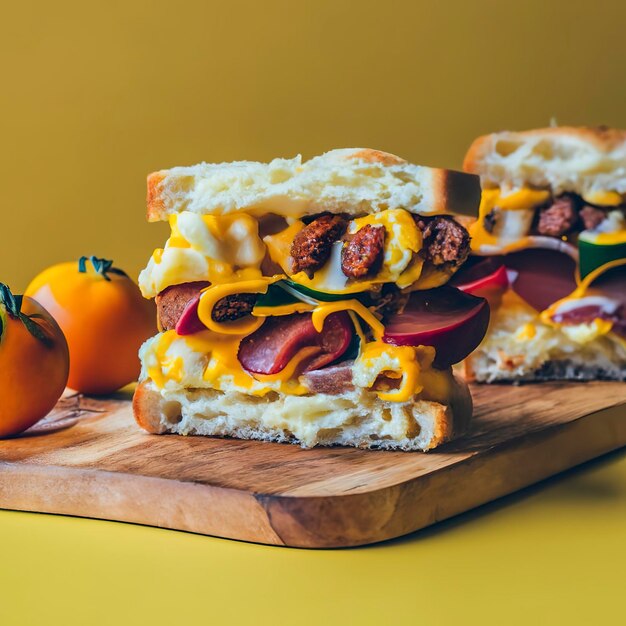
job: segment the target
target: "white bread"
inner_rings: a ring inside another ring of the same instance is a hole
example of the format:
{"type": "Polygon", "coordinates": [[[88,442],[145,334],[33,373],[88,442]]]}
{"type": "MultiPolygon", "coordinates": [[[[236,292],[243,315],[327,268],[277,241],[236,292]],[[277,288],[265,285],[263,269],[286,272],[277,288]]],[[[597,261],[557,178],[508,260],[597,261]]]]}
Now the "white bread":
{"type": "Polygon", "coordinates": [[[411,451],[416,450],[426,451],[461,435],[468,427],[472,412],[472,402],[468,387],[463,381],[455,378],[448,405],[426,400],[402,403],[382,402],[374,392],[358,389],[337,396],[319,393],[309,396],[296,396],[274,393],[261,397],[233,392],[223,392],[210,389],[179,389],[172,391],[159,391],[149,378],[142,381],[137,388],[133,400],[134,415],[139,425],[149,432],[158,434],[171,433],[186,435],[199,435],[298,443],[303,447],[342,445],[364,448],[411,451]],[[307,414],[308,420],[300,419],[303,413],[307,414]]]}
{"type": "Polygon", "coordinates": [[[503,298],[502,304],[492,316],[488,332],[480,346],[469,356],[458,369],[466,380],[481,382],[563,380],[626,380],[626,342],[611,333],[596,336],[584,326],[566,328],[549,326],[541,321],[537,312],[512,291],[508,291],[503,298]]]}
{"type": "Polygon", "coordinates": [[[525,186],[550,189],[555,196],[564,192],[572,192],[591,199],[594,193],[612,191],[622,194],[626,193],[626,131],[601,127],[553,127],[519,132],[504,131],[483,136],[476,139],[468,151],[464,161],[463,170],[480,175],[484,187],[518,188],[525,186]]]}
{"type": "Polygon", "coordinates": [[[257,214],[269,213],[295,217],[326,212],[354,215],[372,213],[387,209],[402,208],[419,214],[452,213],[475,213],[481,197],[478,177],[463,173],[414,165],[394,155],[374,150],[357,148],[333,150],[303,163],[300,156],[292,159],[275,159],[269,163],[241,162],[214,164],[204,163],[189,167],[177,167],[148,175],[147,212],[149,221],[166,220],[169,215],[185,211],[201,214],[228,214],[242,211],[257,214]]]}

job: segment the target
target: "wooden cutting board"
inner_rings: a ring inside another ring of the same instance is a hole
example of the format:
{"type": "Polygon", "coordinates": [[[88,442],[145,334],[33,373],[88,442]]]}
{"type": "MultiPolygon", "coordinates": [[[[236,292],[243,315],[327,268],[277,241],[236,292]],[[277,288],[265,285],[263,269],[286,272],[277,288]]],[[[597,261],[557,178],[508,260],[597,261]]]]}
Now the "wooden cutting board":
{"type": "Polygon", "coordinates": [[[133,420],[128,397],[96,401],[76,396],[65,398],[36,434],[0,442],[0,508],[65,514],[145,524],[267,544],[318,548],[363,545],[409,533],[497,498],[626,444],[626,383],[600,383],[474,386],[475,420],[471,433],[464,439],[427,454],[333,448],[305,450],[293,445],[191,437],[149,435],[138,428],[133,420]]]}

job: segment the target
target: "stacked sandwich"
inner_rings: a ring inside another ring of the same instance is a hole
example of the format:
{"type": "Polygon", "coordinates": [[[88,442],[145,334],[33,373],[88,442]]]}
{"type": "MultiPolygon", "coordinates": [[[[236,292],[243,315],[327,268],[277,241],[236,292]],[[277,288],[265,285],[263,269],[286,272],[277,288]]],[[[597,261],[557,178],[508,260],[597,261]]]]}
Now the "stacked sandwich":
{"type": "Polygon", "coordinates": [[[473,255],[453,281],[465,291],[489,297],[492,308],[491,327],[481,347],[464,363],[466,376],[480,381],[573,379],[586,380],[599,378],[623,380],[626,376],[626,132],[613,129],[555,127],[524,132],[501,132],[478,138],[467,153],[464,165],[465,171],[480,174],[483,192],[478,221],[470,227],[473,255]]]}
{"type": "Polygon", "coordinates": [[[156,299],[161,332],[141,348],[143,374],[133,402],[137,422],[150,432],[228,436],[300,443],[305,447],[336,444],[390,449],[427,450],[453,438],[466,428],[473,408],[466,384],[453,376],[451,367],[478,346],[488,326],[488,302],[445,285],[469,254],[469,234],[450,214],[477,210],[480,198],[479,180],[473,175],[416,166],[390,154],[366,149],[334,150],[309,161],[277,159],[270,163],[240,162],[175,168],[154,173],[148,177],[148,216],[151,221],[169,220],[171,235],[163,249],[156,250],[139,279],[144,296],[156,299]]]}

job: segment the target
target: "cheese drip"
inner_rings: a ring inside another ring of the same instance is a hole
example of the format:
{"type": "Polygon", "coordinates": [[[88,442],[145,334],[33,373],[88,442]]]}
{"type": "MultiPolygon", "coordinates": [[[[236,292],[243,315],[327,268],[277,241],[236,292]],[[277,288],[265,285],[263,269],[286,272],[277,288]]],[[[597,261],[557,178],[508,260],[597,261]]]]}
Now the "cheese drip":
{"type": "MultiPolygon", "coordinates": [[[[563,298],[554,303],[540,314],[541,321],[550,326],[557,328],[568,335],[570,339],[582,344],[587,343],[611,332],[613,324],[611,321],[599,317],[594,319],[589,323],[570,325],[557,322],[552,318],[567,309],[574,308],[578,303],[582,306],[589,297],[588,292],[593,282],[603,274],[612,269],[618,267],[626,266],[626,259],[619,259],[605,264],[591,272],[582,280],[580,280],[578,286],[570,295],[563,298]]],[[[601,296],[593,299],[599,301],[608,299],[601,296]]]]}
{"type": "Polygon", "coordinates": [[[139,285],[144,296],[150,299],[169,286],[194,281],[206,281],[219,284],[238,280],[262,277],[261,266],[266,251],[265,246],[259,237],[257,220],[250,215],[240,214],[222,216],[208,215],[198,215],[187,211],[169,217],[171,234],[163,249],[156,249],[147,266],[139,275],[139,285]]]}
{"type": "Polygon", "coordinates": [[[550,191],[532,189],[527,187],[523,187],[512,192],[503,192],[500,188],[488,189],[483,189],[482,193],[478,219],[469,229],[473,249],[478,250],[483,246],[497,246],[517,239],[526,235],[530,228],[536,207],[545,203],[551,196],[550,191]],[[496,208],[502,211],[498,216],[499,223],[490,234],[485,228],[485,218],[496,208]]]}

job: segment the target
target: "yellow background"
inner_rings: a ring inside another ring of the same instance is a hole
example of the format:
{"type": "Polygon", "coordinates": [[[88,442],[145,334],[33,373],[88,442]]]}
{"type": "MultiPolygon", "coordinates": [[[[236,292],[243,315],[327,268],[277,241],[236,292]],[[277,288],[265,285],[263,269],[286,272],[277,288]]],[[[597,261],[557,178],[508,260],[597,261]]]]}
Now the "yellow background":
{"type": "MultiPolygon", "coordinates": [[[[112,258],[134,276],[166,235],[163,226],[144,224],[145,175],[153,169],[199,162],[317,154],[334,147],[368,146],[387,150],[424,164],[457,168],[473,136],[498,129],[543,126],[554,116],[560,123],[626,126],[625,41],[626,4],[599,0],[438,2],[384,1],[64,2],[4,2],[0,24],[1,241],[0,279],[21,290],[35,273],[48,264],[92,253],[112,258]]],[[[3,626],[53,624],[307,624],[462,623],[505,624],[617,623],[623,620],[623,573],[626,560],[626,457],[621,454],[565,479],[411,537],[377,547],[345,551],[317,552],[270,548],[120,524],[0,511],[0,622],[3,626]]]]}
{"type": "Polygon", "coordinates": [[[155,246],[163,244],[165,228],[144,223],[145,175],[152,170],[206,160],[263,159],[300,153],[309,157],[335,147],[367,146],[387,150],[419,163],[459,168],[465,150],[476,135],[503,128],[520,129],[548,124],[553,116],[562,124],[602,123],[626,127],[626,47],[624,43],[625,3],[614,0],[526,0],[516,3],[494,0],[446,2],[358,0],[137,1],[86,2],[59,0],[52,2],[4,2],[0,24],[0,131],[1,213],[0,278],[19,291],[45,265],[91,253],[111,258],[135,276],[155,246]]]}

